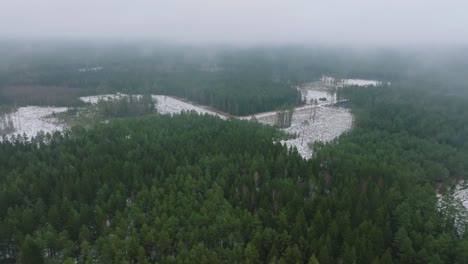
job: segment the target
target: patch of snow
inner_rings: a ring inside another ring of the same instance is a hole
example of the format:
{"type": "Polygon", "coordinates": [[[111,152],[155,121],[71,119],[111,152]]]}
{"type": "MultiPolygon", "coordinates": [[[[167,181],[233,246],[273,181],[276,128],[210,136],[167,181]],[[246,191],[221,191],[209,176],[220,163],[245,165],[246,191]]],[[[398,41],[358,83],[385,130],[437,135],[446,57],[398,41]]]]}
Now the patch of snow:
{"type": "Polygon", "coordinates": [[[50,116],[54,113],[58,113],[67,111],[67,107],[48,107],[30,106],[25,107],[21,107],[15,112],[11,114],[14,126],[16,130],[12,133],[5,135],[8,137],[19,134],[26,134],[30,138],[35,136],[38,132],[42,131],[45,133],[51,133],[55,131],[59,131],[63,130],[64,126],[58,122],[57,118],[50,116]]]}
{"type": "MultiPolygon", "coordinates": [[[[121,99],[128,96],[129,95],[118,93],[116,94],[107,94],[91,96],[80,97],[79,99],[84,102],[87,103],[96,104],[101,100],[108,101],[112,100],[121,99]]],[[[135,95],[133,96],[140,97],[141,97],[141,95],[135,95]]]]}
{"type": "Polygon", "coordinates": [[[178,114],[184,111],[195,111],[200,114],[205,114],[214,115],[219,117],[223,119],[227,119],[227,117],[225,116],[205,108],[201,106],[194,105],[169,96],[159,95],[152,95],[152,98],[157,101],[156,106],[158,113],[165,114],[178,114]]]}
{"type": "Polygon", "coordinates": [[[301,89],[300,88],[302,98],[306,103],[307,104],[313,104],[313,101],[316,100],[318,104],[328,104],[335,101],[336,99],[336,94],[333,94],[330,92],[325,91],[321,90],[301,89]],[[322,100],[325,98],[327,100],[322,100]]]}
{"type": "Polygon", "coordinates": [[[365,87],[366,86],[376,86],[384,84],[382,83],[384,82],[374,80],[354,79],[337,79],[333,77],[327,76],[322,76],[319,82],[313,84],[318,85],[340,87],[351,85],[361,86],[365,87]]]}
{"type": "Polygon", "coordinates": [[[456,187],[453,195],[455,199],[459,200],[467,210],[468,208],[468,186],[465,186],[458,184],[456,187]]]}
{"type": "MultiPolygon", "coordinates": [[[[156,103],[156,108],[158,113],[165,114],[178,114],[184,111],[195,111],[200,114],[208,114],[217,116],[223,119],[227,119],[227,117],[221,114],[215,112],[203,106],[198,106],[169,96],[159,95],[151,95],[153,99],[156,103]]],[[[116,93],[118,94],[108,94],[91,96],[81,97],[79,98],[84,102],[93,104],[97,104],[99,100],[112,100],[119,99],[129,96],[126,94],[116,93]]],[[[142,95],[132,95],[139,98],[142,95]]]]}
{"type": "Polygon", "coordinates": [[[336,82],[336,79],[334,77],[326,76],[322,76],[320,80],[320,82],[324,83],[325,84],[332,84],[336,82]]]}
{"type": "Polygon", "coordinates": [[[354,79],[345,79],[343,80],[342,81],[342,85],[349,85],[366,86],[377,86],[382,84],[383,83],[378,81],[372,80],[354,79]]]}
{"type": "MultiPolygon", "coordinates": [[[[310,147],[310,144],[314,142],[328,142],[334,139],[350,129],[352,127],[353,117],[349,110],[341,108],[334,108],[321,105],[317,106],[308,105],[295,108],[292,118],[291,126],[287,128],[281,129],[287,133],[297,135],[297,138],[280,141],[289,147],[296,147],[301,156],[306,159],[311,159],[313,151],[310,147]],[[314,116],[314,110],[315,112],[315,119],[314,116]]],[[[277,117],[275,111],[249,116],[242,117],[240,119],[249,120],[254,116],[259,123],[271,125],[275,125],[277,117]]]]}
{"type": "Polygon", "coordinates": [[[87,72],[92,71],[94,72],[99,71],[103,69],[103,67],[94,67],[90,68],[81,68],[77,70],[80,72],[87,72]]]}
{"type": "MultiPolygon", "coordinates": [[[[348,109],[328,107],[336,101],[336,96],[330,93],[328,89],[306,87],[308,88],[299,88],[304,97],[309,102],[306,105],[295,108],[292,118],[291,126],[282,130],[288,133],[297,135],[297,138],[287,140],[280,142],[290,147],[296,147],[303,158],[308,159],[312,158],[312,151],[310,144],[318,141],[323,142],[327,142],[332,140],[351,128],[353,118],[348,109]],[[318,105],[316,106],[310,104],[311,99],[317,99],[318,105]],[[319,98],[326,98],[326,101],[320,101],[319,98]]],[[[160,95],[152,95],[153,100],[155,100],[158,113],[165,114],[178,114],[184,111],[195,111],[200,114],[208,114],[217,116],[223,119],[227,119],[227,116],[213,111],[206,107],[197,105],[168,96],[160,95]]],[[[250,120],[254,117],[260,123],[271,125],[275,125],[277,120],[277,110],[245,116],[236,117],[242,120],[250,120]]],[[[129,95],[123,94],[108,94],[104,95],[80,97],[82,101],[95,104],[100,100],[111,100],[129,95]]]]}
{"type": "Polygon", "coordinates": [[[289,147],[296,147],[301,156],[306,159],[311,159],[313,150],[309,145],[314,142],[329,142],[351,128],[353,118],[349,110],[333,108],[319,106],[315,108],[315,121],[313,117],[314,107],[305,108],[297,110],[293,113],[292,122],[291,126],[282,130],[288,133],[297,135],[297,138],[281,141],[289,147]]]}
{"type": "Polygon", "coordinates": [[[436,194],[438,200],[436,205],[438,210],[443,214],[444,218],[444,222],[449,225],[453,225],[457,231],[458,235],[461,237],[463,236],[466,230],[465,229],[468,224],[468,186],[462,183],[458,183],[455,187],[452,193],[443,195],[439,193],[436,194]]]}

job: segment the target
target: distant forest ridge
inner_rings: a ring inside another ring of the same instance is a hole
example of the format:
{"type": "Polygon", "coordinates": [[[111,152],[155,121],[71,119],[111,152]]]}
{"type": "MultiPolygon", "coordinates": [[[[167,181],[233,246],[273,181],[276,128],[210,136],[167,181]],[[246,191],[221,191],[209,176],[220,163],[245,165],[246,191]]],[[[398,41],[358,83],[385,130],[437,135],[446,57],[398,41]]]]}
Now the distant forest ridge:
{"type": "Polygon", "coordinates": [[[466,65],[467,52],[461,52],[458,59],[448,62],[447,57],[455,57],[451,54],[426,53],[419,51],[378,50],[367,51],[347,49],[286,47],[281,48],[173,47],[137,44],[115,45],[55,44],[39,43],[25,44],[14,46],[3,43],[0,47],[1,60],[0,65],[0,102],[12,104],[52,104],[62,106],[77,105],[79,96],[107,93],[111,92],[161,94],[180,97],[236,115],[244,115],[300,105],[302,103],[300,94],[294,87],[299,84],[317,80],[323,75],[345,78],[375,79],[380,81],[404,84],[421,87],[438,88],[448,94],[464,87],[464,82],[460,77],[460,73],[466,65]]]}

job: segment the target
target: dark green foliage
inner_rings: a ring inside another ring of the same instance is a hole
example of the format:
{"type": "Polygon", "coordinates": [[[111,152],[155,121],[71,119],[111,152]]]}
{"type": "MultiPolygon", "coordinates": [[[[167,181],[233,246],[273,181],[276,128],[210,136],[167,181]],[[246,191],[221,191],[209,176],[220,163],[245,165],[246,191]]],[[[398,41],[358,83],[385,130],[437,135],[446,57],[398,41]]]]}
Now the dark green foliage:
{"type": "Polygon", "coordinates": [[[25,239],[23,243],[21,248],[20,257],[21,263],[27,264],[34,263],[40,264],[44,263],[41,250],[40,248],[32,238],[28,235],[25,239]]]}
{"type": "MultiPolygon", "coordinates": [[[[435,185],[468,178],[468,143],[466,99],[413,88],[395,86],[369,89],[350,88],[337,91],[339,98],[347,99],[356,117],[355,128],[330,144],[316,144],[312,161],[303,161],[297,153],[272,142],[283,136],[272,128],[235,120],[223,121],[217,118],[186,113],[176,117],[162,116],[115,120],[88,130],[78,127],[67,133],[41,136],[27,143],[22,137],[0,144],[0,259],[6,262],[45,263],[93,263],[153,263],[433,263],[468,263],[468,237],[454,228],[454,207],[440,212],[436,206],[435,185]]],[[[258,55],[258,50],[223,61],[215,71],[194,70],[192,66],[173,61],[152,69],[152,61],[131,67],[106,58],[103,71],[77,77],[74,64],[68,65],[69,76],[47,68],[39,57],[37,66],[43,70],[39,82],[69,84],[105,91],[110,86],[119,91],[160,91],[189,98],[235,113],[240,113],[277,107],[294,97],[284,94],[283,84],[315,78],[328,71],[336,71],[338,76],[351,76],[350,67],[336,67],[337,57],[309,64],[294,52],[289,52],[276,64],[258,55]],[[267,86],[275,91],[271,97],[254,97],[265,92],[267,86]],[[140,80],[151,80],[153,70],[163,74],[142,86],[140,80]],[[133,67],[146,70],[136,75],[133,67]],[[223,86],[221,90],[213,90],[216,85],[223,86]],[[248,81],[238,81],[248,75],[248,81]]],[[[391,53],[386,55],[388,65],[376,71],[370,62],[352,69],[357,76],[375,76],[393,80],[414,78],[397,71],[412,65],[400,65],[391,53]]],[[[24,72],[12,66],[13,75],[0,81],[6,85],[24,72]]],[[[114,108],[109,107],[108,115],[125,116],[128,108],[114,108]]],[[[62,64],[52,60],[53,68],[62,64]]],[[[418,71],[415,75],[428,76],[418,71]]]]}
{"type": "MultiPolygon", "coordinates": [[[[296,152],[289,157],[284,147],[272,144],[271,139],[280,136],[274,129],[237,120],[223,121],[213,117],[185,114],[174,118],[167,116],[129,120],[120,120],[87,131],[78,128],[69,134],[48,136],[43,139],[34,139],[32,143],[7,142],[0,145],[1,158],[1,199],[0,225],[5,228],[2,238],[3,250],[20,247],[24,234],[29,234],[48,259],[59,263],[70,257],[81,259],[97,259],[106,263],[124,260],[168,261],[172,258],[183,259],[205,258],[209,264],[221,259],[243,260],[246,246],[254,241],[257,232],[262,232],[264,225],[253,212],[261,209],[273,215],[272,202],[280,209],[290,203],[287,198],[296,182],[287,176],[287,171],[307,171],[308,165],[301,161],[296,152]],[[289,190],[276,185],[270,186],[270,180],[287,183],[289,190]],[[269,199],[271,192],[275,192],[279,198],[269,199]],[[284,169],[274,172],[278,163],[284,169]]],[[[285,233],[278,246],[280,258],[292,238],[285,233]]],[[[262,259],[265,253],[253,249],[249,251],[262,259]]],[[[257,250],[262,244],[255,244],[257,250]]]]}
{"type": "MultiPolygon", "coordinates": [[[[77,127],[70,133],[37,138],[30,142],[6,142],[0,145],[1,172],[0,207],[2,255],[21,259],[23,254],[35,258],[38,247],[48,261],[63,262],[75,259],[84,262],[94,260],[109,263],[124,261],[144,262],[189,262],[196,259],[204,263],[226,262],[331,263],[342,261],[346,263],[404,263],[449,262],[464,263],[466,239],[459,237],[451,224],[436,210],[434,188],[426,183],[435,183],[429,172],[433,169],[424,166],[424,160],[431,157],[415,155],[404,146],[409,145],[416,150],[425,146],[424,139],[373,128],[359,122],[372,107],[360,108],[356,106],[359,127],[340,139],[339,144],[316,144],[316,158],[309,162],[303,161],[296,152],[287,152],[285,148],[270,140],[282,136],[272,128],[235,120],[223,121],[214,117],[185,114],[175,117],[163,116],[116,120],[106,125],[99,125],[88,131],[77,127]]],[[[450,172],[452,163],[441,160],[438,165],[450,172]]]]}
{"type": "Polygon", "coordinates": [[[276,122],[275,126],[279,128],[286,128],[291,126],[292,118],[292,116],[294,111],[293,109],[290,109],[286,110],[281,110],[276,113],[276,122]]]}
{"type": "Polygon", "coordinates": [[[139,116],[149,114],[156,112],[155,103],[152,98],[150,94],[145,94],[140,97],[131,95],[118,98],[110,100],[99,100],[97,104],[98,113],[104,117],[116,117],[139,116]]]}
{"type": "MultiPolygon", "coordinates": [[[[180,47],[150,47],[152,51],[142,54],[140,45],[99,45],[95,46],[79,45],[71,46],[49,43],[51,48],[38,46],[32,51],[25,51],[20,47],[7,46],[8,52],[1,59],[8,67],[0,67],[0,103],[19,104],[49,104],[75,106],[78,95],[90,95],[119,92],[130,94],[160,94],[180,97],[236,115],[244,115],[272,110],[287,106],[301,105],[300,94],[294,87],[295,83],[293,76],[281,72],[286,69],[291,73],[295,73],[286,61],[278,68],[274,59],[267,52],[260,50],[234,50],[215,48],[209,52],[203,49],[180,47]]],[[[0,53],[5,49],[0,42],[0,53]]]]}

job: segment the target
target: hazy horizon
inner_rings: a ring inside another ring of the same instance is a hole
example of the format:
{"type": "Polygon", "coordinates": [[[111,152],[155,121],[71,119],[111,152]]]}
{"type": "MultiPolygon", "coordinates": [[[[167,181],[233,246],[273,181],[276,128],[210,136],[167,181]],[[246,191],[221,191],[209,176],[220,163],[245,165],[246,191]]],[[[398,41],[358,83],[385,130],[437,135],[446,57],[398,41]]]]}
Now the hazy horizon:
{"type": "Polygon", "coordinates": [[[271,44],[275,45],[304,44],[369,46],[462,45],[468,45],[468,17],[464,15],[468,7],[468,2],[456,1],[415,0],[411,1],[377,1],[365,0],[343,1],[285,1],[269,0],[249,1],[243,0],[228,2],[209,0],[189,2],[179,0],[171,1],[136,1],[108,0],[96,1],[84,0],[75,2],[55,0],[32,1],[19,0],[12,2],[1,3],[0,11],[0,39],[21,38],[90,39],[146,40],[196,44],[223,44],[246,45],[271,44]]]}

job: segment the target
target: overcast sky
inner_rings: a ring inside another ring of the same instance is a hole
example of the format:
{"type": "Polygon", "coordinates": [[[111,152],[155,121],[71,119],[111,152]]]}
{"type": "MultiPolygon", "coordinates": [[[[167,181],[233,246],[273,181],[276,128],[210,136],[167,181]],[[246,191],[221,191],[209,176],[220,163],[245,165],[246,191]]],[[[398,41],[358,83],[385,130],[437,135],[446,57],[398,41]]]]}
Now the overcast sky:
{"type": "Polygon", "coordinates": [[[391,45],[446,44],[468,44],[468,1],[447,0],[259,0],[119,0],[0,0],[0,37],[43,37],[144,39],[198,43],[212,43],[251,44],[266,43],[285,44],[294,43],[391,45]]]}

